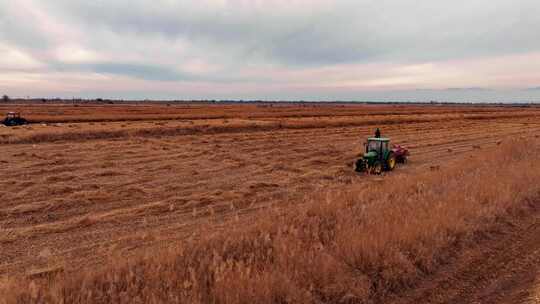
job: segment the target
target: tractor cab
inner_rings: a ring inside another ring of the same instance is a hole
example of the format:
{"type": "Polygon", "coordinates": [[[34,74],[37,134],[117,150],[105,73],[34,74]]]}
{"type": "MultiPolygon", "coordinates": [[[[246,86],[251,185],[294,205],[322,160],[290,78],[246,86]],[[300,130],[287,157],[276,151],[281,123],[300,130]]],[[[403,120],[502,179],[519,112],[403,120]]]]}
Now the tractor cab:
{"type": "Polygon", "coordinates": [[[389,150],[389,147],[390,139],[386,138],[368,138],[366,145],[365,143],[366,150],[366,154],[372,152],[378,153],[376,154],[380,156],[382,155],[389,150]]]}
{"type": "Polygon", "coordinates": [[[8,112],[6,115],[6,119],[16,119],[20,118],[20,113],[16,112],[8,112]]]}

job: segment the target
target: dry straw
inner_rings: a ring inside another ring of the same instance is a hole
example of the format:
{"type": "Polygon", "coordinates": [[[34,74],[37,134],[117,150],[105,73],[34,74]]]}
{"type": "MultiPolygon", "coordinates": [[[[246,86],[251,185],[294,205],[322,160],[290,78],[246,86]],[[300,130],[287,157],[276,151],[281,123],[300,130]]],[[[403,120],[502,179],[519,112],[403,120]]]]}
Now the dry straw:
{"type": "Polygon", "coordinates": [[[401,292],[425,276],[435,272],[453,255],[485,233],[497,222],[529,208],[540,197],[540,157],[537,152],[540,147],[538,143],[513,141],[504,143],[491,152],[478,152],[477,157],[465,159],[452,166],[441,165],[440,170],[425,172],[414,177],[396,174],[385,176],[386,181],[367,187],[363,184],[316,195],[304,204],[276,210],[250,226],[237,227],[229,231],[211,234],[201,239],[186,241],[180,246],[159,253],[145,254],[127,261],[117,257],[100,270],[86,269],[40,281],[13,278],[0,283],[0,303],[259,303],[363,303],[401,292]]]}

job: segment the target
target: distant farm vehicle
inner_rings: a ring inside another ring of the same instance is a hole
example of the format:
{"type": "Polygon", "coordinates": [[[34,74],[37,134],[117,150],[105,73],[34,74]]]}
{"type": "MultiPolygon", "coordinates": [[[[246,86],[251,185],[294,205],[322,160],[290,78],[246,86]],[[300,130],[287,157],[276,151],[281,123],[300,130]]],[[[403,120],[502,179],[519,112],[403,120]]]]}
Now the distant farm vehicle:
{"type": "Polygon", "coordinates": [[[390,138],[368,138],[367,143],[365,143],[365,153],[355,162],[355,171],[360,172],[366,172],[372,174],[380,174],[384,171],[390,171],[394,169],[398,163],[405,163],[409,154],[408,149],[399,145],[395,145],[390,149],[390,138]]]}
{"type": "Polygon", "coordinates": [[[5,118],[2,122],[5,126],[15,126],[24,125],[28,123],[29,122],[25,119],[21,117],[20,113],[16,112],[8,112],[5,118]]]}

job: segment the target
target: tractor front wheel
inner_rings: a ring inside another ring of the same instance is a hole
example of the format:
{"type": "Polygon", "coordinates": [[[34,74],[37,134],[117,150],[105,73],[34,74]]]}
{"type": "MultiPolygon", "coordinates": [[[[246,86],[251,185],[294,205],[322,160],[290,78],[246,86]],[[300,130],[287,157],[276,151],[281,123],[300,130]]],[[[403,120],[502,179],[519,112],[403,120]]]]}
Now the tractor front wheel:
{"type": "Polygon", "coordinates": [[[379,175],[381,174],[383,170],[383,166],[381,162],[378,161],[373,164],[372,171],[373,174],[379,175]]]}

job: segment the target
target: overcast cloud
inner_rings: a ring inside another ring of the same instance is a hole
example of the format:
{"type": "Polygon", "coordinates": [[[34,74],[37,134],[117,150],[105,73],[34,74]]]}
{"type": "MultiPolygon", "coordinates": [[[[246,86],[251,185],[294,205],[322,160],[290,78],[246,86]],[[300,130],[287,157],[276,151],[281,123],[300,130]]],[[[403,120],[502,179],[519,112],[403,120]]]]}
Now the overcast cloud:
{"type": "Polygon", "coordinates": [[[256,99],[373,100],[540,101],[540,0],[461,0],[451,1],[429,0],[267,0],[210,0],[188,1],[160,0],[101,0],[87,1],[65,0],[0,0],[0,93],[16,96],[33,96],[198,99],[215,98],[256,99]]]}

